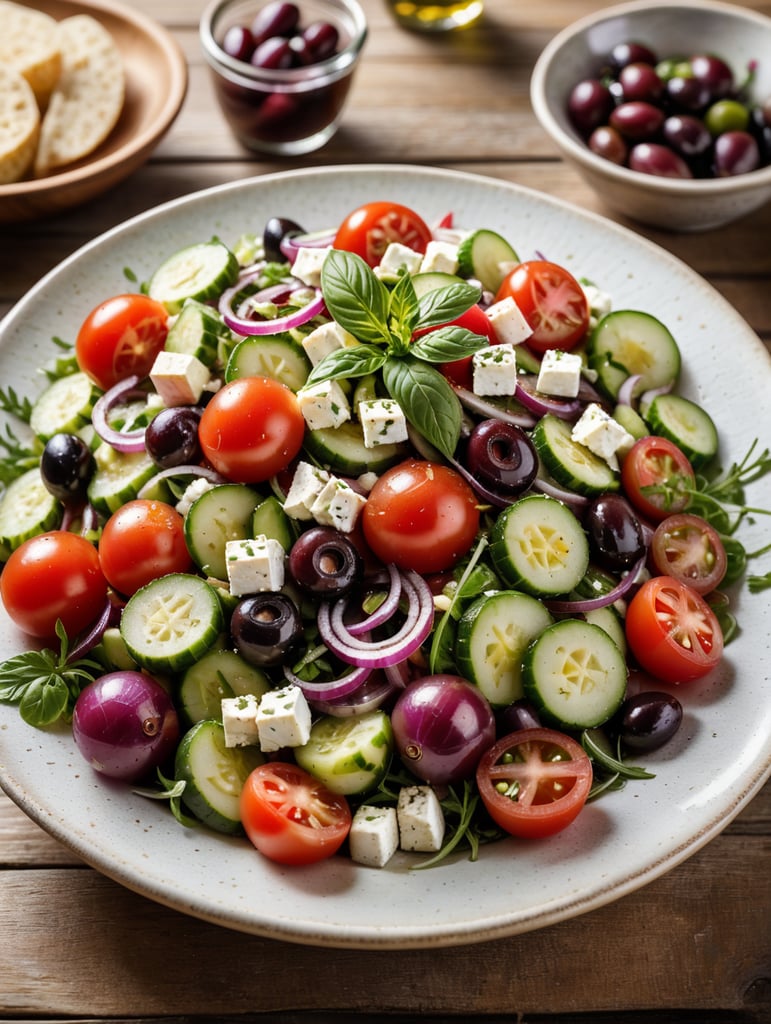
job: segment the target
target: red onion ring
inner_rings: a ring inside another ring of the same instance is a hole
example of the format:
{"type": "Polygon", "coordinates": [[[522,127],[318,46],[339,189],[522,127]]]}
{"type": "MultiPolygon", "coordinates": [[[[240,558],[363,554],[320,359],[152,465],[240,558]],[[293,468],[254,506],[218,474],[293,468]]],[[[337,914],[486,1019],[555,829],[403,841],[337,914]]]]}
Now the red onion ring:
{"type": "Polygon", "coordinates": [[[99,617],[68,652],[67,659],[69,663],[87,655],[101,640],[107,628],[118,624],[124,602],[112,595],[108,595],[105,605],[99,617]]]}
{"type": "Polygon", "coordinates": [[[95,431],[102,440],[121,453],[136,453],[145,451],[144,437],[145,427],[130,431],[116,430],[109,425],[107,418],[110,410],[121,401],[141,397],[146,398],[148,394],[139,388],[140,377],[133,375],[116,384],[97,399],[92,409],[92,421],[95,431]]]}
{"type": "Polygon", "coordinates": [[[267,320],[251,320],[240,317],[229,310],[222,313],[223,319],[227,327],[242,336],[271,335],[290,330],[300,326],[311,320],[325,309],[324,300],[320,289],[316,289],[316,293],[313,299],[304,306],[285,316],[267,320]]]}
{"type": "Polygon", "coordinates": [[[569,420],[574,418],[580,414],[584,403],[579,399],[566,399],[550,398],[534,394],[525,388],[521,383],[516,383],[515,398],[530,411],[539,416],[551,414],[559,418],[569,420]]]}
{"type": "Polygon", "coordinates": [[[392,563],[387,566],[390,586],[385,598],[374,612],[362,620],[347,626],[349,634],[357,637],[385,623],[397,610],[402,591],[402,578],[396,566],[392,563]]]}
{"type": "Polygon", "coordinates": [[[335,230],[315,233],[286,236],[281,240],[279,248],[291,265],[294,261],[300,248],[326,248],[333,244],[336,234],[335,230]]]}
{"type": "Polygon", "coordinates": [[[142,499],[152,492],[157,484],[163,480],[172,477],[188,475],[205,479],[215,484],[227,482],[226,478],[222,476],[212,468],[195,464],[185,464],[161,470],[157,473],[140,488],[137,497],[142,499]]]}
{"type": "Polygon", "coordinates": [[[453,389],[464,406],[471,411],[489,418],[494,418],[506,423],[528,429],[534,427],[537,419],[529,412],[511,413],[502,410],[494,404],[477,395],[473,392],[453,384],[453,389]]]}
{"type": "Polygon", "coordinates": [[[552,481],[547,480],[541,477],[536,477],[532,487],[542,493],[561,501],[565,504],[578,509],[584,508],[589,503],[590,499],[586,496],[562,487],[552,481]]]}
{"type": "Polygon", "coordinates": [[[288,681],[300,688],[307,699],[315,701],[341,699],[347,697],[358,689],[368,678],[372,670],[371,666],[356,666],[353,670],[338,678],[321,682],[310,682],[302,679],[290,670],[287,666],[283,666],[283,674],[288,681]]]}
{"type": "Polygon", "coordinates": [[[346,697],[327,700],[311,700],[312,708],[322,714],[327,714],[336,717],[354,717],[378,709],[395,691],[395,686],[386,678],[375,679],[371,674],[359,687],[346,697]]]}
{"type": "Polygon", "coordinates": [[[622,382],[617,395],[617,404],[633,407],[635,403],[634,391],[641,378],[641,374],[631,374],[622,382]]]}
{"type": "Polygon", "coordinates": [[[551,611],[558,614],[582,613],[605,607],[624,597],[633,587],[646,561],[646,556],[642,556],[617,586],[607,593],[596,598],[572,600],[543,600],[544,605],[551,611]]]}

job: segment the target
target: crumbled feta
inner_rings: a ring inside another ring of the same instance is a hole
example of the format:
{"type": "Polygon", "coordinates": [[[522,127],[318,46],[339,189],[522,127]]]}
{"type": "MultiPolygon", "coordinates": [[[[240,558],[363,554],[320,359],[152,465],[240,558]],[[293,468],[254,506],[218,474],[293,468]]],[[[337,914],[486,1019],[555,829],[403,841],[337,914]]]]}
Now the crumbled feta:
{"type": "Polygon", "coordinates": [[[185,489],[175,506],[176,510],[182,515],[186,515],[193,503],[202,495],[215,486],[214,483],[203,477],[199,477],[189,484],[185,489]]]}
{"type": "Polygon", "coordinates": [[[313,329],[302,341],[302,346],[311,363],[316,365],[327,355],[336,350],[360,344],[356,338],[335,321],[329,321],[313,329]]]}
{"type": "Polygon", "coordinates": [[[512,395],[516,391],[517,381],[517,369],[515,346],[508,344],[486,346],[473,354],[472,362],[473,382],[472,386],[475,394],[491,396],[512,395]]]}
{"type": "Polygon", "coordinates": [[[300,520],[312,520],[311,507],[331,477],[328,472],[305,461],[300,461],[297,466],[288,492],[283,505],[284,512],[290,517],[300,520]]]}
{"type": "Polygon", "coordinates": [[[400,271],[406,271],[411,277],[419,272],[423,258],[422,254],[398,242],[390,242],[386,249],[379,264],[375,269],[376,275],[382,278],[398,278],[400,271]]]}
{"type": "Polygon", "coordinates": [[[398,443],[407,440],[408,436],[406,417],[400,405],[392,399],[376,399],[359,402],[358,413],[363,432],[365,448],[373,448],[381,444],[398,443]]]}
{"type": "Polygon", "coordinates": [[[279,591],[284,583],[285,573],[284,569],[285,555],[284,549],[278,540],[262,535],[252,539],[227,540],[225,546],[225,556],[228,579],[231,595],[240,596],[266,591],[279,591]]]}
{"type": "Polygon", "coordinates": [[[229,698],[221,698],[222,723],[224,730],[226,747],[235,747],[257,745],[259,737],[256,719],[259,703],[259,697],[251,694],[229,698]]]}
{"type": "Polygon", "coordinates": [[[292,685],[280,689],[267,691],[260,700],[256,718],[260,749],[264,752],[271,752],[287,747],[298,747],[308,742],[311,730],[311,711],[304,695],[298,686],[292,685]]]}
{"type": "Polygon", "coordinates": [[[309,429],[313,430],[335,428],[350,419],[351,413],[349,402],[339,383],[333,380],[327,380],[301,388],[297,393],[298,403],[309,429]]]}
{"type": "Polygon", "coordinates": [[[520,344],[532,335],[532,329],[513,298],[508,296],[487,307],[486,314],[494,330],[497,339],[502,343],[513,345],[520,344]]]}
{"type": "Polygon", "coordinates": [[[349,835],[349,851],[352,860],[363,865],[381,868],[387,863],[399,847],[399,835],[396,810],[394,807],[361,805],[354,814],[349,835]]]}
{"type": "Polygon", "coordinates": [[[537,380],[537,390],[543,393],[557,397],[574,398],[578,395],[581,377],[582,360],[579,355],[556,349],[550,349],[545,352],[542,359],[537,380]]]}
{"type": "Polygon", "coordinates": [[[374,486],[378,479],[378,475],[373,472],[367,472],[357,477],[356,484],[365,492],[368,493],[374,486]]]}
{"type": "Polygon", "coordinates": [[[321,273],[322,267],[331,246],[325,247],[300,247],[297,252],[292,267],[292,276],[311,287],[319,287],[321,282],[321,273]]]}
{"type": "Polygon", "coordinates": [[[573,427],[571,434],[572,440],[589,448],[594,454],[603,459],[615,470],[619,470],[618,454],[622,454],[629,450],[634,443],[635,438],[597,403],[590,403],[573,427]]]}
{"type": "Polygon", "coordinates": [[[444,816],[437,796],[430,786],[415,785],[401,788],[397,804],[397,816],[400,838],[400,845],[403,850],[426,852],[436,852],[441,848],[445,827],[444,816]]]}
{"type": "Polygon", "coordinates": [[[191,405],[198,401],[210,377],[210,370],[194,355],[163,350],[156,357],[150,371],[150,378],[156,390],[166,406],[191,405]]]}
{"type": "Polygon", "coordinates": [[[351,532],[354,528],[361,512],[367,501],[366,497],[356,492],[346,481],[332,476],[310,508],[311,515],[319,525],[330,526],[342,532],[351,532]]]}
{"type": "Polygon", "coordinates": [[[427,245],[425,254],[422,259],[419,272],[438,272],[456,274],[458,269],[458,246],[446,241],[430,240],[427,245]]]}

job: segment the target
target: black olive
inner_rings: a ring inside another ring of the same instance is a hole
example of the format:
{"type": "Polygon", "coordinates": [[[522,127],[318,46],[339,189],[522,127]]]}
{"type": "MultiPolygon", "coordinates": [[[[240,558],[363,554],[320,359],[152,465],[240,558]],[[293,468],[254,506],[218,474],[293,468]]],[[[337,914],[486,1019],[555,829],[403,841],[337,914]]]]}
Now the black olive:
{"type": "Polygon", "coordinates": [[[304,233],[302,227],[290,219],[279,217],[271,217],[266,223],[263,234],[263,242],[266,258],[273,262],[285,262],[286,258],[281,250],[281,243],[285,237],[293,237],[304,233]]]}
{"type": "Polygon", "coordinates": [[[332,528],[318,526],[305,531],[292,546],[288,562],[289,572],[300,587],[312,594],[329,597],[344,594],[361,578],[363,567],[361,556],[352,541],[344,534],[332,528]]]}
{"type": "Polygon", "coordinates": [[[635,751],[650,751],[658,748],[668,741],[678,730],[682,721],[683,709],[677,698],[665,692],[646,691],[629,698],[622,704],[618,714],[619,734],[625,747],[635,751]]]}
{"type": "Polygon", "coordinates": [[[163,469],[199,462],[202,456],[198,433],[202,409],[194,406],[167,407],[159,411],[148,425],[145,432],[145,446],[148,454],[155,464],[163,469]]]}
{"type": "Polygon", "coordinates": [[[470,435],[467,450],[467,459],[469,468],[474,477],[494,491],[517,493],[527,490],[535,479],[538,469],[538,457],[533,443],[528,435],[518,426],[489,418],[477,424],[470,435]]]}
{"type": "Polygon", "coordinates": [[[231,633],[236,647],[241,655],[252,664],[261,667],[275,666],[291,658],[303,639],[302,619],[292,599],[280,592],[271,591],[248,596],[240,601],[234,610],[231,619],[231,633]]]}
{"type": "Polygon", "coordinates": [[[93,455],[87,444],[77,435],[65,433],[56,433],[46,443],[41,457],[40,468],[41,478],[47,490],[64,504],[80,502],[85,498],[88,484],[93,474],[95,466],[93,455]]]}
{"type": "Polygon", "coordinates": [[[611,571],[618,571],[630,568],[644,555],[646,549],[642,527],[639,520],[626,500],[619,495],[608,493],[594,498],[587,507],[584,517],[584,524],[595,558],[600,565],[611,571]]]}

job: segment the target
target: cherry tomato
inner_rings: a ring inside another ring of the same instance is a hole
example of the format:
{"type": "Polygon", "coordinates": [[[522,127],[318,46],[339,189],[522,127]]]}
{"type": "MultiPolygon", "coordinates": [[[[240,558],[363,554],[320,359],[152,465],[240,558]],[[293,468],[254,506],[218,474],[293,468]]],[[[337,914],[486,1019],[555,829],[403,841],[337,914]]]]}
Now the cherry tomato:
{"type": "Polygon", "coordinates": [[[93,623],[104,609],[107,599],[108,585],[101,568],[96,548],[81,536],[64,531],[52,531],[29,539],[12,552],[0,577],[0,595],[10,617],[19,628],[30,635],[44,639],[54,639],[56,623],[60,618],[69,638],[73,637],[93,623]]]}
{"type": "Polygon", "coordinates": [[[345,797],[332,792],[310,774],[292,763],[268,762],[254,769],[245,782],[239,801],[242,824],[250,840],[259,851],[272,860],[287,865],[311,864],[331,856],[338,850],[347,836],[351,825],[351,812],[345,797]]]}
{"type": "Polygon", "coordinates": [[[458,473],[452,468],[420,460],[410,459],[386,471],[371,489],[361,517],[364,537],[371,550],[385,563],[392,562],[404,569],[412,569],[423,574],[442,571],[451,568],[467,553],[474,541],[479,527],[479,508],[474,492],[458,473]]]}
{"type": "Polygon", "coordinates": [[[158,353],[163,349],[168,331],[168,312],[162,304],[142,294],[123,294],[108,299],[96,307],[83,322],[76,339],[75,350],[78,365],[101,389],[106,390],[125,378],[135,374],[144,377],[148,375],[158,353]]]}
{"type": "Polygon", "coordinates": [[[542,838],[561,831],[574,821],[586,802],[592,783],[593,774],[590,758],[574,739],[554,730],[537,727],[517,731],[499,740],[482,758],[477,768],[476,777],[479,793],[489,814],[500,827],[511,835],[526,838],[542,838]]]}
{"type": "Polygon", "coordinates": [[[417,213],[402,205],[384,201],[370,203],[360,207],[349,214],[338,228],[334,243],[335,248],[355,253],[373,267],[378,265],[386,249],[391,242],[401,243],[417,252],[424,253],[432,235],[431,230],[417,213]]]}
{"type": "MultiPolygon", "coordinates": [[[[500,343],[495,330],[489,318],[478,305],[474,305],[458,318],[450,322],[447,326],[456,326],[464,328],[475,334],[487,337],[491,345],[500,343]]],[[[472,362],[472,357],[466,357],[461,359],[439,364],[438,368],[450,382],[471,391],[473,381],[472,362]]],[[[415,337],[420,337],[428,331],[415,332],[415,337]]]]}
{"type": "Polygon", "coordinates": [[[631,651],[642,668],[657,678],[669,683],[690,681],[702,677],[719,663],[723,649],[723,636],[716,616],[705,600],[689,586],[669,576],[659,576],[648,580],[640,588],[629,603],[626,615],[626,636],[631,651]]]}
{"type": "Polygon", "coordinates": [[[214,468],[230,481],[245,483],[262,482],[287,468],[301,449],[306,424],[296,397],[290,389],[274,379],[256,376],[237,379],[223,386],[213,397],[204,409],[199,426],[199,439],[205,456],[214,468]]]}
{"type": "Polygon", "coordinates": [[[670,440],[654,435],[649,435],[637,440],[623,460],[621,468],[621,483],[627,497],[637,511],[655,522],[660,522],[672,514],[683,510],[688,501],[688,495],[676,489],[681,485],[686,488],[692,488],[695,478],[694,471],[685,454],[670,440]],[[659,487],[667,484],[667,493],[646,492],[644,488],[659,487]]]}
{"type": "Polygon", "coordinates": [[[131,595],[147,583],[159,576],[175,572],[185,573],[194,570],[193,562],[185,544],[182,515],[171,506],[161,501],[135,499],[122,506],[105,523],[99,543],[99,556],[103,573],[112,587],[124,595],[131,595]]]}
{"type": "Polygon", "coordinates": [[[497,292],[496,301],[509,297],[514,299],[533,332],[525,343],[535,351],[541,353],[549,349],[570,350],[583,339],[589,326],[590,310],[588,300],[579,282],[562,266],[543,260],[534,260],[521,263],[509,272],[497,292]]]}
{"type": "Polygon", "coordinates": [[[687,584],[699,594],[707,594],[719,586],[725,575],[727,567],[727,555],[721,539],[716,529],[702,517],[691,513],[680,513],[669,516],[658,525],[651,540],[650,549],[652,559],[658,573],[671,576],[687,584]]]}

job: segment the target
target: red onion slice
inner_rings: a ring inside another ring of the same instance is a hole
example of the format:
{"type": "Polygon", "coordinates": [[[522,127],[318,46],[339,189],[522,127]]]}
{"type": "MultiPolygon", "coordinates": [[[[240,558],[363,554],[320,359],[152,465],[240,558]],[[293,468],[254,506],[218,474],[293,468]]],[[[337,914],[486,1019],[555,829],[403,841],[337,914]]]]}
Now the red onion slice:
{"type": "Polygon", "coordinates": [[[532,428],[537,422],[536,417],[529,412],[510,413],[503,410],[493,403],[467,389],[454,385],[453,389],[464,407],[480,415],[527,429],[532,428]]]}
{"type": "Polygon", "coordinates": [[[551,612],[558,614],[582,613],[605,607],[624,597],[634,586],[646,561],[646,556],[642,556],[615,588],[607,593],[594,598],[571,600],[552,600],[544,599],[543,602],[551,612]]]}
{"type": "Polygon", "coordinates": [[[402,577],[394,564],[388,564],[387,569],[389,576],[389,588],[384,599],[375,611],[364,619],[355,623],[348,625],[348,632],[352,635],[358,637],[385,623],[397,610],[402,591],[402,577]]]}
{"type": "Polygon", "coordinates": [[[372,670],[370,666],[358,666],[344,675],[336,679],[319,682],[310,682],[302,679],[290,670],[287,666],[283,666],[283,674],[288,681],[300,688],[308,700],[332,700],[345,698],[356,691],[368,678],[372,670]]]}
{"type": "Polygon", "coordinates": [[[516,386],[515,396],[518,401],[529,410],[538,416],[550,414],[562,419],[570,420],[578,416],[583,408],[583,402],[578,399],[573,400],[567,399],[550,398],[534,394],[519,382],[516,386]]]}
{"type": "Polygon", "coordinates": [[[208,480],[213,484],[226,483],[227,479],[210,467],[193,464],[184,464],[159,471],[139,489],[137,497],[142,499],[153,492],[158,483],[168,478],[187,475],[208,480]]]}
{"type": "Polygon", "coordinates": [[[95,431],[102,440],[121,453],[136,453],[145,451],[144,437],[146,429],[142,428],[130,431],[117,430],[109,425],[107,417],[111,409],[118,403],[141,397],[146,399],[147,393],[138,387],[140,380],[139,376],[133,375],[115,385],[98,398],[92,410],[92,421],[95,431]]]}
{"type": "Polygon", "coordinates": [[[281,251],[291,265],[294,261],[300,248],[326,248],[333,244],[337,232],[331,231],[318,232],[310,234],[290,235],[284,237],[280,243],[281,251]]]}
{"type": "Polygon", "coordinates": [[[240,317],[230,311],[223,312],[223,320],[229,329],[243,336],[257,336],[271,335],[290,330],[303,325],[325,310],[324,300],[320,289],[316,289],[315,297],[304,306],[285,316],[269,320],[251,320],[240,317]]]}
{"type": "Polygon", "coordinates": [[[109,627],[117,625],[120,620],[123,602],[111,595],[107,599],[102,612],[99,617],[86,632],[79,637],[76,643],[68,652],[67,661],[72,662],[85,656],[95,647],[99,644],[105,632],[109,627]]]}
{"type": "Polygon", "coordinates": [[[378,709],[395,691],[395,686],[386,678],[380,678],[370,675],[360,686],[349,695],[342,698],[326,700],[311,700],[312,708],[322,714],[326,714],[336,717],[354,717],[378,709]]]}

